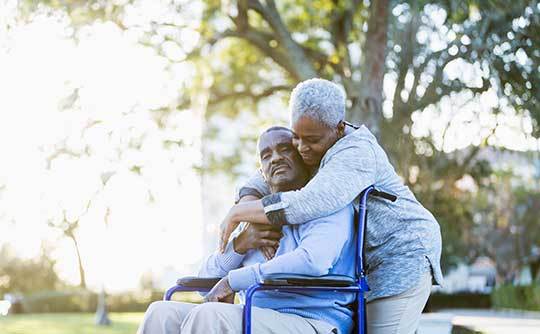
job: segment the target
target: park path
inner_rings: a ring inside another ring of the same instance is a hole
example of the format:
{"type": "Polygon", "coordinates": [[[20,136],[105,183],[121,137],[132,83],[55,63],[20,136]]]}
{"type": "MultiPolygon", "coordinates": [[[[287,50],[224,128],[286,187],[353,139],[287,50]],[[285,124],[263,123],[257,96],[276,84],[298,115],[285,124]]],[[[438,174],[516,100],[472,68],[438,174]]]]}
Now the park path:
{"type": "Polygon", "coordinates": [[[453,325],[465,327],[486,334],[500,334],[504,333],[523,334],[540,334],[540,312],[530,312],[507,310],[475,310],[454,309],[450,310],[443,310],[439,312],[423,314],[421,320],[418,334],[450,334],[453,325]]]}

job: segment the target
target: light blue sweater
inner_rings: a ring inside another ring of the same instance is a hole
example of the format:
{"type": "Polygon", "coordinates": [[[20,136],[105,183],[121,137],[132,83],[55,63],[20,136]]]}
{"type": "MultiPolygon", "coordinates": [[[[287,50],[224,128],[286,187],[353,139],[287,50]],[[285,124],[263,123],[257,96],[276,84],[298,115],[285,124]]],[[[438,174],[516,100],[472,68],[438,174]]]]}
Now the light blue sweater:
{"type": "MultiPolygon", "coordinates": [[[[315,219],[308,224],[292,225],[285,225],[282,230],[283,236],[275,257],[267,262],[259,250],[251,250],[242,255],[235,252],[230,241],[224,254],[217,252],[208,257],[202,266],[199,277],[222,277],[228,275],[230,285],[235,291],[239,291],[243,301],[243,291],[260,280],[262,276],[277,273],[287,273],[317,276],[329,274],[336,274],[354,277],[355,263],[355,233],[352,204],[326,217],[315,219]]],[[[346,306],[354,301],[354,295],[346,293],[326,292],[300,293],[263,291],[255,293],[253,302],[256,307],[269,308],[280,312],[294,314],[304,317],[327,322],[338,329],[340,333],[349,333],[352,329],[352,313],[346,306]]]]}

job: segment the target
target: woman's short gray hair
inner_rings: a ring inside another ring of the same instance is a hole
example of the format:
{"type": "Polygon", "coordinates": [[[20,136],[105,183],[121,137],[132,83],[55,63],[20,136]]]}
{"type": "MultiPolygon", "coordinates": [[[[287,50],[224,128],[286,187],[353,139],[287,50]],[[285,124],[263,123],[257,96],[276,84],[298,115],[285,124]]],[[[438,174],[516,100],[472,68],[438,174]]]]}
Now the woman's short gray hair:
{"type": "Polygon", "coordinates": [[[311,118],[319,121],[329,127],[334,127],[344,120],[345,113],[346,97],[345,93],[341,87],[330,81],[317,78],[301,81],[293,90],[289,102],[289,108],[291,120],[291,125],[295,123],[300,117],[305,115],[311,118]]]}

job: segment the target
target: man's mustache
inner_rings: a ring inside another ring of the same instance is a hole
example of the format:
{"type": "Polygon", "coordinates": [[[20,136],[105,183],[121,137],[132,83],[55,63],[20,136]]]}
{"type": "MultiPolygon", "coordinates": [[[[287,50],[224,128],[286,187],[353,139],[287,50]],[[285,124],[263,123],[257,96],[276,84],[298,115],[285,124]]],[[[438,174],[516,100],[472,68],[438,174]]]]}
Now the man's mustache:
{"type": "Polygon", "coordinates": [[[290,169],[290,168],[289,164],[288,164],[284,162],[278,164],[276,164],[272,166],[270,171],[272,175],[273,175],[276,170],[282,167],[285,167],[290,169]]]}

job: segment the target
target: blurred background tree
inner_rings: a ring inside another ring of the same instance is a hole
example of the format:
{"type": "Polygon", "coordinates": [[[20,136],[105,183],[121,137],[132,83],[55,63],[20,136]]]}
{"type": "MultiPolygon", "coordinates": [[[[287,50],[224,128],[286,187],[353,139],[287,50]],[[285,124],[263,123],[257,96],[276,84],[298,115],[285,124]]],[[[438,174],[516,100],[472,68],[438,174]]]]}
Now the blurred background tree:
{"type": "Polygon", "coordinates": [[[7,293],[14,294],[18,294],[31,293],[46,290],[56,290],[66,286],[58,276],[54,268],[55,262],[50,256],[49,252],[46,247],[42,247],[41,256],[35,259],[24,259],[17,256],[9,246],[3,246],[0,250],[0,296],[7,293]]]}
{"type": "Polygon", "coordinates": [[[182,1],[159,1],[163,15],[141,24],[130,19],[130,15],[143,1],[99,1],[60,1],[23,2],[24,12],[30,13],[40,6],[47,6],[69,12],[74,28],[96,20],[112,21],[127,31],[137,31],[140,43],[152,47],[171,62],[187,62],[197,71],[193,85],[185,89],[175,105],[154,110],[158,119],[190,105],[204,92],[204,132],[202,137],[203,175],[222,173],[236,179],[247,172],[240,163],[253,159],[254,141],[260,128],[271,124],[286,122],[286,102],[290,91],[299,81],[314,77],[322,77],[342,84],[348,96],[347,120],[366,124],[379,138],[398,172],[419,198],[437,216],[443,232],[443,265],[447,267],[462,261],[469,262],[481,255],[504,258],[508,265],[499,271],[517,272],[519,265],[510,265],[510,257],[523,262],[540,244],[538,237],[527,232],[539,226],[535,214],[539,185],[528,180],[540,177],[538,162],[540,123],[540,6],[537,1],[399,1],[381,0],[363,1],[315,0],[309,2],[294,0],[182,1]],[[507,157],[511,163],[531,165],[537,172],[525,177],[521,174],[509,179],[500,175],[513,168],[503,164],[507,157]],[[198,22],[186,18],[195,7],[202,7],[202,19],[198,22]],[[186,41],[185,29],[195,29],[200,36],[196,42],[186,41]],[[495,240],[508,244],[511,257],[495,254],[507,248],[495,240]]]}

